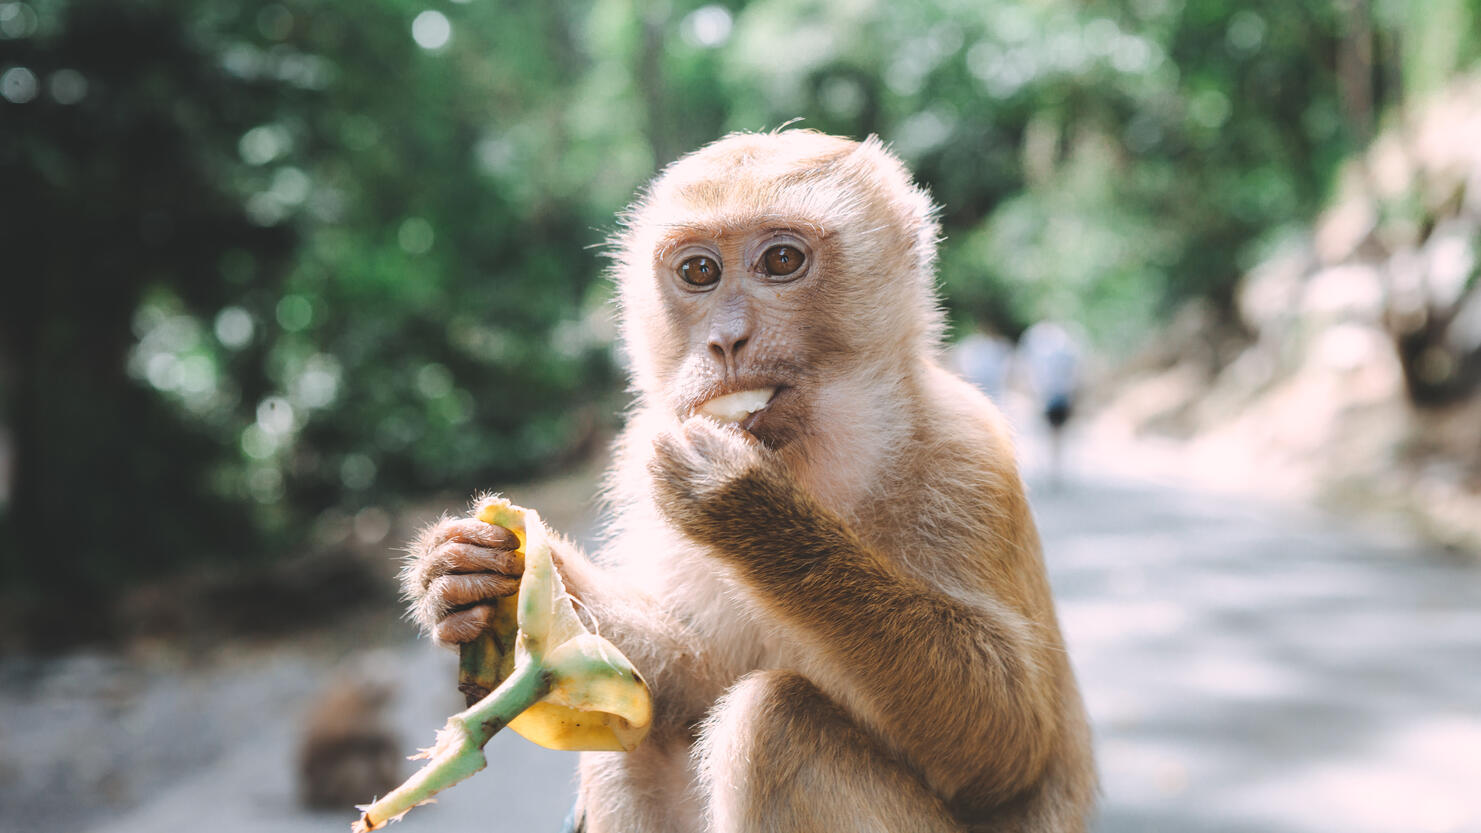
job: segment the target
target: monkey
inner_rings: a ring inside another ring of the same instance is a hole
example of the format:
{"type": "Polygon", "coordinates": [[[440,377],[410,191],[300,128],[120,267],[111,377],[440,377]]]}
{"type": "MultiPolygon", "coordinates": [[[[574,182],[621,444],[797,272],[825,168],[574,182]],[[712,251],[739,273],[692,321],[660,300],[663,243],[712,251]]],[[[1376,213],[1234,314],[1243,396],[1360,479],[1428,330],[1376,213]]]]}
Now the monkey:
{"type": "MultiPolygon", "coordinates": [[[[558,539],[554,556],[570,593],[645,676],[655,700],[651,735],[632,753],[583,752],[576,811],[587,833],[797,833],[838,830],[1063,833],[1086,830],[1098,790],[1088,722],[1058,625],[1036,530],[1004,417],[987,397],[943,368],[944,315],[936,291],[937,212],[929,195],[876,136],[861,142],[801,129],[729,135],[670,164],[628,208],[610,248],[635,398],[605,487],[610,526],[596,559],[558,539]]],[[[467,518],[443,518],[414,541],[402,579],[416,619],[439,643],[462,645],[489,627],[492,600],[518,589],[512,532],[467,518]]]]}
{"type": "Polygon", "coordinates": [[[340,674],[333,678],[316,697],[303,722],[297,754],[298,795],[301,805],[314,810],[342,810],[369,797],[386,794],[401,781],[404,757],[401,750],[401,740],[384,711],[395,694],[390,684],[382,680],[366,681],[363,675],[340,674]]]}

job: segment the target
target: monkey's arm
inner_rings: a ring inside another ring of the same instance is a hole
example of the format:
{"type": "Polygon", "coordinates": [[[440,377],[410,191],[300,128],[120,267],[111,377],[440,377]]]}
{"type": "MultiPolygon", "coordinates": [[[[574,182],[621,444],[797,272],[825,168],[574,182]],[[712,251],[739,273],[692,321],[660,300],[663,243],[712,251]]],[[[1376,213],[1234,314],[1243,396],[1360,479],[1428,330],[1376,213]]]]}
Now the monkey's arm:
{"type": "Polygon", "coordinates": [[[556,565],[564,577],[568,590],[589,617],[593,628],[619,648],[644,677],[653,695],[654,717],[650,737],[661,742],[680,735],[687,740],[691,725],[701,717],[723,688],[720,674],[712,668],[708,656],[699,648],[705,643],[645,589],[627,581],[621,573],[594,562],[573,544],[559,537],[552,541],[556,565]]]}
{"type": "Polygon", "coordinates": [[[797,642],[824,673],[812,681],[880,734],[887,744],[906,757],[940,795],[956,805],[975,808],[996,805],[1035,783],[1045,766],[1057,731],[1058,695],[1049,639],[1042,639],[1031,620],[989,595],[967,604],[905,574],[881,554],[873,551],[840,520],[773,466],[758,464],[754,447],[748,460],[735,460],[736,446],[716,428],[686,429],[687,442],[671,437],[660,439],[653,469],[658,500],[669,520],[728,564],[759,603],[800,637],[797,642]]]}

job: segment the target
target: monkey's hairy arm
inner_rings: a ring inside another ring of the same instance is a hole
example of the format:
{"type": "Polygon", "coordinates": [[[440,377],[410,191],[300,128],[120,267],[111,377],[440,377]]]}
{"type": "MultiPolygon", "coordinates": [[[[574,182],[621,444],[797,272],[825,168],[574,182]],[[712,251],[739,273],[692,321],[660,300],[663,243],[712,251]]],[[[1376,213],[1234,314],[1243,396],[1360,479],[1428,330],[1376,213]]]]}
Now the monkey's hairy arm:
{"type": "Polygon", "coordinates": [[[919,772],[934,792],[968,815],[997,806],[1037,783],[1053,750],[1060,715],[1055,676],[1032,621],[987,593],[967,603],[905,573],[883,554],[874,551],[839,518],[801,489],[763,447],[735,431],[692,419],[679,434],[659,438],[651,465],[656,501],[670,522],[725,563],[764,610],[800,638],[795,640],[823,672],[812,681],[919,772]]]}
{"type": "Polygon", "coordinates": [[[569,592],[589,617],[592,628],[619,647],[644,677],[653,696],[654,717],[649,736],[652,743],[689,742],[693,723],[700,719],[723,690],[723,676],[715,669],[701,637],[647,589],[635,583],[621,571],[596,562],[566,539],[557,536],[553,542],[553,555],[569,592]]]}

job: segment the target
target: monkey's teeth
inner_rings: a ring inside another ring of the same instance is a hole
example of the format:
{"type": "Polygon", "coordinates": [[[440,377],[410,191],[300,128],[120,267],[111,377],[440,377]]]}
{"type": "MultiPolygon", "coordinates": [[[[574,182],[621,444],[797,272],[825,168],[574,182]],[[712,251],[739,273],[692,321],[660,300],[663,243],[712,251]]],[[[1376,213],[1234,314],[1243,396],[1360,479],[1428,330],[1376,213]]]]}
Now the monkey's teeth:
{"type": "Polygon", "coordinates": [[[698,413],[723,422],[732,423],[739,423],[752,414],[765,408],[777,390],[773,387],[742,391],[718,397],[707,402],[699,408],[698,413]]]}

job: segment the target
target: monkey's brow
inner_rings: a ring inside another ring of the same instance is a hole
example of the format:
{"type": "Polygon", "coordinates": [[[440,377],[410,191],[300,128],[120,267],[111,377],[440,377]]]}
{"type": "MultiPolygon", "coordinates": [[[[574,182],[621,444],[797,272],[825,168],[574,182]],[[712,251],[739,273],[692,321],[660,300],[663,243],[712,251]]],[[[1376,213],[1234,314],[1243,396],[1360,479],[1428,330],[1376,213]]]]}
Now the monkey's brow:
{"type": "Polygon", "coordinates": [[[665,253],[687,241],[695,239],[717,239],[733,234],[742,234],[759,228],[770,230],[802,230],[819,239],[828,236],[826,228],[812,219],[777,213],[763,213],[704,222],[671,222],[658,224],[663,231],[657,242],[656,250],[660,253],[665,253]]]}

